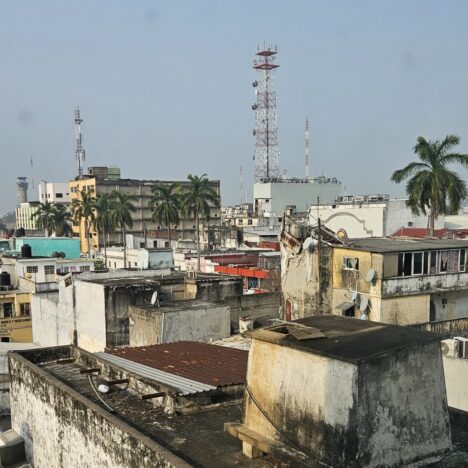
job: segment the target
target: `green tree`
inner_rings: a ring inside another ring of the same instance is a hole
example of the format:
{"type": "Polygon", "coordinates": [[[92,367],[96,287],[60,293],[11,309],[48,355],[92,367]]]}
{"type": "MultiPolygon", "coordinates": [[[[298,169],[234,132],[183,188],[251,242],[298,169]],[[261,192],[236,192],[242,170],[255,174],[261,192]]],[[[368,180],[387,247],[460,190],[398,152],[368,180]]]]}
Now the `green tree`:
{"type": "Polygon", "coordinates": [[[84,187],[79,193],[79,197],[72,200],[71,210],[74,223],[80,225],[82,220],[84,224],[86,242],[87,246],[87,256],[90,257],[90,228],[94,222],[95,218],[95,210],[96,198],[93,196],[94,190],[87,191],[84,187]]]}
{"type": "Polygon", "coordinates": [[[171,244],[171,224],[178,224],[180,221],[180,213],[181,209],[180,198],[180,185],[175,183],[165,184],[160,183],[152,187],[152,192],[153,194],[149,202],[149,206],[152,211],[152,220],[167,227],[169,247],[171,244]]]}
{"type": "Polygon", "coordinates": [[[45,238],[49,236],[49,230],[53,227],[54,205],[46,200],[44,203],[39,203],[36,211],[31,215],[31,219],[36,221],[36,226],[37,224],[38,229],[43,229],[45,234],[45,238]]]}
{"type": "Polygon", "coordinates": [[[65,205],[61,204],[54,204],[52,212],[52,221],[51,226],[54,231],[56,236],[65,236],[71,233],[71,228],[70,223],[72,218],[71,214],[67,209],[65,205]]]}
{"type": "Polygon", "coordinates": [[[96,230],[100,233],[102,233],[104,247],[105,265],[107,268],[107,255],[108,237],[110,232],[114,230],[115,226],[112,213],[111,206],[112,200],[109,194],[105,194],[97,197],[95,207],[95,218],[94,225],[96,230]]]}
{"type": "Polygon", "coordinates": [[[116,190],[112,192],[112,200],[110,205],[112,213],[112,219],[115,226],[121,229],[122,235],[122,240],[124,251],[124,268],[127,268],[126,241],[126,228],[133,228],[133,222],[131,216],[131,212],[137,210],[133,203],[133,202],[137,200],[136,196],[127,194],[116,190]]]}
{"type": "Polygon", "coordinates": [[[467,190],[465,182],[459,175],[448,168],[449,164],[458,163],[468,168],[468,155],[454,152],[453,148],[459,144],[460,138],[455,135],[448,135],[442,140],[427,140],[423,137],[419,137],[413,151],[420,160],[410,163],[402,169],[395,171],[390,179],[398,184],[407,178],[406,192],[408,196],[407,205],[415,215],[425,214],[429,211],[428,222],[429,236],[433,237],[435,220],[441,215],[453,214],[459,211],[464,200],[467,196],[467,190]]]}
{"type": "Polygon", "coordinates": [[[184,214],[195,217],[196,227],[197,259],[197,268],[200,272],[200,224],[203,219],[209,220],[210,216],[210,207],[218,207],[220,204],[220,198],[216,191],[210,186],[208,177],[205,173],[200,176],[189,174],[188,176],[189,184],[185,185],[181,188],[181,206],[184,214]]]}

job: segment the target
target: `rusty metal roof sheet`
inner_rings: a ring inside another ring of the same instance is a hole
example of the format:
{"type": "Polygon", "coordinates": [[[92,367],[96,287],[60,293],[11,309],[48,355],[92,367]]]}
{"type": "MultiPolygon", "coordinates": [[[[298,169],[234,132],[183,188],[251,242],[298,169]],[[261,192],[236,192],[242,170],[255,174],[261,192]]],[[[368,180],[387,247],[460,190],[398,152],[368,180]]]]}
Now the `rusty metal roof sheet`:
{"type": "Polygon", "coordinates": [[[217,387],[245,383],[246,377],[248,353],[247,351],[198,342],[181,341],[172,343],[139,347],[131,347],[106,350],[107,353],[156,369],[188,379],[217,387]]]}

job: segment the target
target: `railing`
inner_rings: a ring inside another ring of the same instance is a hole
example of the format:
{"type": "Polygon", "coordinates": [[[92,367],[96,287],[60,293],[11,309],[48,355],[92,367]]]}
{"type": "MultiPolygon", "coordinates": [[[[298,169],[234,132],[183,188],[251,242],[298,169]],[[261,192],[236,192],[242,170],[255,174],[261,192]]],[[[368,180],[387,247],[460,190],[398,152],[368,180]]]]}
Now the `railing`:
{"type": "Polygon", "coordinates": [[[464,334],[468,334],[468,316],[463,318],[453,319],[449,320],[429,322],[411,325],[410,326],[421,330],[426,331],[437,333],[446,333],[455,334],[459,333],[464,334]]]}

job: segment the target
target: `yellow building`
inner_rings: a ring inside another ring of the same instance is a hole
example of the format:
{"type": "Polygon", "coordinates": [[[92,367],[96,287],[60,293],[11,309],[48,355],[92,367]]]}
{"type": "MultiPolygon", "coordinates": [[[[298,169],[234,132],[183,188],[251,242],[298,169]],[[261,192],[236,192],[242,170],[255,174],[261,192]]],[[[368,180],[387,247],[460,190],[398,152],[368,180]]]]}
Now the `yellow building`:
{"type": "Polygon", "coordinates": [[[31,307],[31,293],[26,291],[14,290],[2,290],[0,293],[0,342],[13,342],[27,343],[32,342],[32,323],[30,311],[31,307]]]}
{"type": "MultiPolygon", "coordinates": [[[[128,234],[144,235],[146,231],[159,230],[167,227],[153,222],[151,210],[148,204],[152,195],[152,188],[158,183],[175,183],[183,185],[188,183],[184,181],[166,181],[150,180],[120,179],[120,173],[111,173],[112,168],[88,168],[89,174],[82,179],[73,180],[69,182],[71,203],[75,199],[79,199],[80,193],[83,189],[97,197],[106,194],[110,194],[114,191],[119,191],[137,197],[133,203],[136,209],[132,214],[133,227],[127,230],[128,234]]],[[[178,225],[171,226],[171,228],[182,233],[181,238],[195,238],[195,219],[182,219],[178,225]]],[[[80,237],[81,251],[87,253],[87,245],[84,220],[81,220],[80,226],[73,226],[73,232],[75,236],[80,237]]],[[[98,250],[103,244],[103,239],[92,225],[90,231],[90,248],[92,252],[98,250]]],[[[220,209],[212,207],[209,225],[220,225],[220,209]]],[[[121,232],[117,231],[109,234],[109,244],[123,244],[121,232]]],[[[219,180],[212,180],[209,185],[220,195],[220,184],[219,180]]]]}

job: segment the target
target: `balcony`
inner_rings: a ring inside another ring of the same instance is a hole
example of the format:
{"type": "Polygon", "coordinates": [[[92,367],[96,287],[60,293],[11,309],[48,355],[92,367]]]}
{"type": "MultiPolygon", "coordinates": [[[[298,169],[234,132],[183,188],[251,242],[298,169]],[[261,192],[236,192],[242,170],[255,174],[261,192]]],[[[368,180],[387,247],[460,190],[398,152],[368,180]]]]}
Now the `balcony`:
{"type": "Polygon", "coordinates": [[[468,289],[468,272],[461,272],[457,273],[437,274],[390,278],[382,280],[382,289],[381,298],[399,297],[424,294],[439,293],[446,291],[461,290],[468,289]]]}

